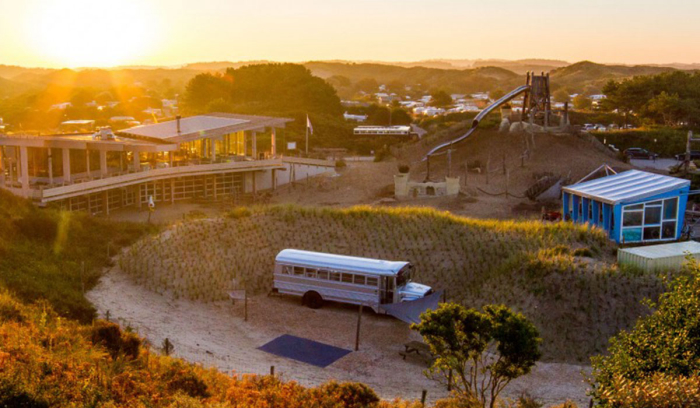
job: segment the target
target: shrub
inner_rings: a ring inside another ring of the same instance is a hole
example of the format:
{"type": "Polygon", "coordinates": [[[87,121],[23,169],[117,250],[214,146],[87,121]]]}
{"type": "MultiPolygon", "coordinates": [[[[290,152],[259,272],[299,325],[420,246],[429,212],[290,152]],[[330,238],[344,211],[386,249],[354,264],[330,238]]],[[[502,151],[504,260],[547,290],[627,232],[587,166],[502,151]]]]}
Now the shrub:
{"type": "Polygon", "coordinates": [[[117,324],[101,320],[97,320],[91,328],[91,340],[93,344],[100,345],[106,348],[112,357],[115,358],[121,355],[134,359],[138,357],[141,341],[134,333],[123,333],[117,324]]]}
{"type": "Polygon", "coordinates": [[[398,166],[398,169],[399,173],[404,174],[405,174],[409,173],[410,169],[410,167],[409,166],[405,164],[402,164],[398,166]]]}
{"type": "Polygon", "coordinates": [[[252,213],[250,209],[246,207],[236,207],[226,213],[226,217],[233,219],[239,219],[247,217],[251,217],[252,213]]]}
{"type": "Polygon", "coordinates": [[[58,224],[55,218],[48,213],[43,211],[34,209],[23,217],[14,221],[15,226],[19,233],[31,240],[41,241],[46,243],[53,242],[56,238],[58,228],[58,224]]]}
{"type": "Polygon", "coordinates": [[[656,310],[652,315],[639,319],[631,332],[622,331],[610,340],[609,355],[593,357],[593,372],[590,381],[594,388],[593,397],[604,406],[618,406],[614,401],[627,399],[636,389],[644,393],[653,386],[653,378],[671,379],[671,384],[677,380],[683,382],[685,378],[695,378],[695,380],[684,383],[694,390],[698,391],[697,374],[700,370],[700,304],[700,265],[693,259],[689,257],[685,272],[670,284],[670,291],[661,295],[658,302],[645,302],[652,308],[656,310]]]}
{"type": "Polygon", "coordinates": [[[338,383],[333,380],[317,388],[314,392],[320,397],[330,402],[340,403],[343,408],[359,408],[370,407],[379,402],[379,398],[373,390],[366,385],[361,383],[349,382],[338,383]]]}
{"type": "Polygon", "coordinates": [[[347,167],[347,164],[345,160],[343,159],[337,159],[335,163],[335,168],[337,169],[341,169],[347,167]]]}

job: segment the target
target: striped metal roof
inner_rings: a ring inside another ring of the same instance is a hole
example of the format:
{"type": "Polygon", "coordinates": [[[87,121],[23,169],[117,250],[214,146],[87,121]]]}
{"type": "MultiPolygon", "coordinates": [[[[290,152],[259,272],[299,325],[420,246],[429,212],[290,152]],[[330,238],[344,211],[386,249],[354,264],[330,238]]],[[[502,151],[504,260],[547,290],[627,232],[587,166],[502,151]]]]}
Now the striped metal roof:
{"type": "Polygon", "coordinates": [[[117,134],[127,137],[144,139],[174,143],[180,143],[205,138],[217,137],[241,131],[263,131],[268,127],[282,128],[293,119],[273,117],[220,113],[211,113],[209,114],[180,118],[178,132],[178,120],[173,120],[155,124],[138,126],[121,130],[117,134]]]}
{"type": "Polygon", "coordinates": [[[565,187],[563,191],[584,197],[611,204],[635,201],[690,186],[689,180],[636,170],[630,170],[621,173],[565,187]]]}

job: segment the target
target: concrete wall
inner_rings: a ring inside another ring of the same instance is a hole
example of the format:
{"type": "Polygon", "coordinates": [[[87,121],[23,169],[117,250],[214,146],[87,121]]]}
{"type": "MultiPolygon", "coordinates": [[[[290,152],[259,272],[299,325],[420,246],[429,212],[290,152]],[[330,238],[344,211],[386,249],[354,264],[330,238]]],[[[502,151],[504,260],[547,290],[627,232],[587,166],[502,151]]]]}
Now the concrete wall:
{"type": "MultiPolygon", "coordinates": [[[[288,184],[292,181],[302,182],[309,178],[321,175],[327,173],[334,173],[335,169],[334,164],[327,162],[325,163],[313,161],[308,164],[296,162],[285,162],[283,164],[286,170],[274,170],[277,187],[288,184]]],[[[255,173],[256,188],[258,191],[267,190],[272,188],[272,170],[259,171],[255,173]]],[[[246,181],[246,192],[252,192],[252,179],[246,181]]]]}

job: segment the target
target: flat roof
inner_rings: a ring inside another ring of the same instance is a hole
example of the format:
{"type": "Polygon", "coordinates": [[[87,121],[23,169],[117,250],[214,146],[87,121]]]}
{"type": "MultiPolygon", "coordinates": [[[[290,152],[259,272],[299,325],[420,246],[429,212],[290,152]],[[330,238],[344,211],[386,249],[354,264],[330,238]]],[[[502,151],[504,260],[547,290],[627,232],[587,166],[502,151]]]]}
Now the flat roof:
{"type": "Polygon", "coordinates": [[[292,264],[303,265],[325,268],[332,270],[342,270],[362,272],[366,273],[379,275],[394,276],[410,262],[402,261],[391,261],[368,258],[357,257],[315,252],[292,249],[286,249],[281,251],[276,258],[276,262],[292,264]]]}
{"type": "Polygon", "coordinates": [[[95,120],[68,120],[70,121],[65,121],[60,124],[62,125],[75,125],[94,124],[95,122],[95,120]]]}
{"type": "Polygon", "coordinates": [[[650,259],[658,259],[663,258],[683,256],[687,253],[695,255],[700,254],[700,243],[693,241],[684,241],[686,242],[681,242],[647,246],[643,246],[631,248],[621,248],[619,251],[628,253],[650,259]]]}
{"type": "Polygon", "coordinates": [[[38,136],[19,134],[0,134],[0,146],[20,146],[46,148],[57,148],[86,149],[88,148],[97,150],[120,151],[158,152],[178,150],[177,144],[167,143],[157,143],[147,140],[141,140],[118,137],[109,140],[95,139],[93,133],[82,133],[84,134],[54,135],[38,135],[38,136]]]}
{"type": "Polygon", "coordinates": [[[563,187],[563,191],[580,196],[611,204],[635,201],[683,188],[690,186],[690,181],[684,179],[636,170],[629,170],[624,172],[569,186],[563,187]]]}
{"type": "Polygon", "coordinates": [[[216,137],[241,131],[249,131],[253,130],[262,131],[268,127],[283,128],[287,122],[293,121],[294,119],[261,116],[220,113],[211,113],[209,114],[180,118],[180,131],[178,132],[177,119],[156,124],[138,126],[118,131],[117,134],[127,137],[158,140],[170,143],[181,143],[208,137],[216,137]]]}

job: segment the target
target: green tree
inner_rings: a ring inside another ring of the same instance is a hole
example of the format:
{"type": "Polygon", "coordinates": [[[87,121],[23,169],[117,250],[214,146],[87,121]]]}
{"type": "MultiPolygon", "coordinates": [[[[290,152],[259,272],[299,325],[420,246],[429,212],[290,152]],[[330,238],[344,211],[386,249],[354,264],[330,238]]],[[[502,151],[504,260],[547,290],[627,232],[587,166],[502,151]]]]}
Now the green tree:
{"type": "Polygon", "coordinates": [[[591,99],[583,95],[577,95],[577,96],[573,98],[573,104],[575,109],[578,110],[587,110],[591,108],[592,107],[592,103],[591,99]]]}
{"type": "Polygon", "coordinates": [[[211,102],[218,99],[225,99],[230,97],[230,91],[231,83],[220,75],[206,73],[195,76],[188,84],[185,91],[184,104],[187,109],[192,112],[200,112],[204,111],[206,106],[211,102]]]}
{"type": "Polygon", "coordinates": [[[568,92],[564,89],[560,89],[556,91],[555,91],[553,95],[554,100],[557,102],[563,103],[570,102],[570,96],[568,92]]]}
{"type": "Polygon", "coordinates": [[[505,91],[502,90],[504,89],[499,88],[494,90],[489,93],[489,97],[493,100],[497,100],[505,96],[505,91]]]}
{"type": "Polygon", "coordinates": [[[439,90],[431,93],[432,99],[430,105],[438,107],[444,107],[452,105],[453,102],[450,94],[443,90],[439,90]]]}
{"type": "Polygon", "coordinates": [[[359,80],[356,84],[356,88],[361,91],[363,91],[369,93],[377,92],[379,84],[378,83],[375,78],[366,78],[359,80]]]}
{"type": "Polygon", "coordinates": [[[452,388],[457,398],[468,403],[477,403],[482,406],[495,407],[498,395],[513,379],[528,373],[541,356],[540,347],[541,340],[536,327],[521,314],[517,313],[502,305],[486,305],[482,311],[466,308],[457,304],[443,304],[438,310],[429,310],[421,315],[421,322],[411,327],[420,333],[436,358],[429,371],[430,376],[442,382],[452,381],[452,388]]]}
{"type": "Polygon", "coordinates": [[[684,393],[698,395],[697,378],[700,373],[700,266],[695,260],[689,259],[683,274],[671,282],[668,292],[662,294],[657,302],[646,301],[647,305],[656,311],[649,316],[639,319],[631,331],[622,331],[610,340],[609,356],[597,356],[592,359],[593,371],[590,382],[593,387],[592,395],[603,406],[623,406],[616,404],[629,396],[629,389],[647,389],[650,381],[662,374],[665,378],[665,383],[676,384],[675,388],[688,383],[685,379],[694,378],[690,385],[694,389],[680,390],[679,396],[684,393]],[[668,380],[669,377],[675,377],[678,381],[668,380]]]}

